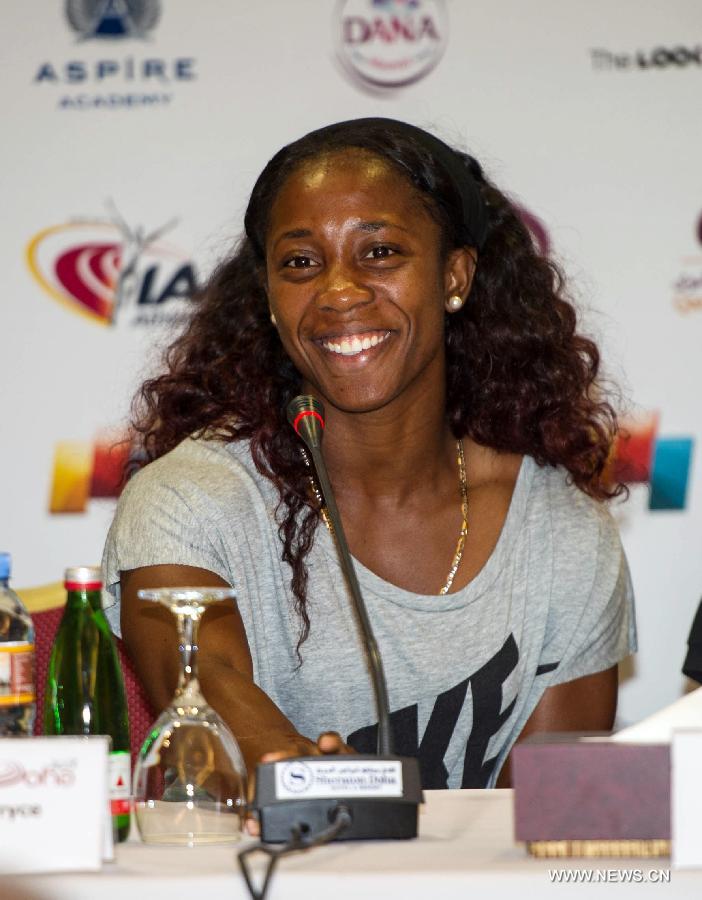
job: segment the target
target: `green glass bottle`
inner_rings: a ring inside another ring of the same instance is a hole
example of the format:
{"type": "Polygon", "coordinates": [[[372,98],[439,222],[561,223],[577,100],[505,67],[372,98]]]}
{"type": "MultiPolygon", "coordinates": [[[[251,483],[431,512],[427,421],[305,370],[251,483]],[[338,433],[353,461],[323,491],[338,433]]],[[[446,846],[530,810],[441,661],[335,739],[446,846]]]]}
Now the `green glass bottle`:
{"type": "Polygon", "coordinates": [[[124,841],[129,834],[130,814],[130,748],[127,703],[122,673],[116,646],[102,607],[102,576],[98,567],[74,567],[66,570],[64,583],[67,593],[66,605],[51,652],[47,676],[44,706],[44,732],[48,735],[109,735],[112,741],[109,776],[111,811],[118,841],[124,841]]]}

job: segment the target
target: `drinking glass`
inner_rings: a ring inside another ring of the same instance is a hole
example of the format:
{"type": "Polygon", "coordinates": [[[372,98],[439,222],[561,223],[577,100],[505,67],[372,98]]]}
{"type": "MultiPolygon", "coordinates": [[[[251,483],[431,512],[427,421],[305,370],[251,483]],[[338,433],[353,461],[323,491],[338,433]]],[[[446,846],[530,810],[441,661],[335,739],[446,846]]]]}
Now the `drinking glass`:
{"type": "Polygon", "coordinates": [[[146,843],[190,845],[236,841],[241,837],[246,801],[246,769],[238,744],[230,730],[204,698],[197,678],[197,637],[200,618],[210,604],[234,597],[234,590],[225,588],[162,588],[137,592],[140,599],[161,603],[171,611],[177,620],[180,648],[181,672],[173,700],[152,726],[139,752],[134,777],[134,801],[136,821],[142,838],[146,843]]]}

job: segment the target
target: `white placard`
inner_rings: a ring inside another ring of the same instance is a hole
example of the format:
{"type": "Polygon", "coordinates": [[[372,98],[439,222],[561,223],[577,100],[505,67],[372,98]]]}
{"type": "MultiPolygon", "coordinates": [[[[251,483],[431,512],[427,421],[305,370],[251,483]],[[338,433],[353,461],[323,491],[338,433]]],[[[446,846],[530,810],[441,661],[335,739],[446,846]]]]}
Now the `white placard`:
{"type": "Polygon", "coordinates": [[[79,737],[1,738],[0,744],[0,874],[14,873],[91,870],[100,869],[105,848],[105,824],[108,805],[108,782],[107,775],[109,739],[105,737],[79,737]]]}
{"type": "Polygon", "coordinates": [[[672,770],[671,801],[672,862],[675,867],[690,868],[702,867],[702,820],[699,815],[702,804],[702,767],[700,763],[702,756],[702,729],[688,729],[673,732],[671,747],[671,764],[672,770]]]}
{"type": "Polygon", "coordinates": [[[402,797],[403,780],[402,775],[402,764],[398,761],[382,761],[321,758],[317,759],[293,760],[277,763],[275,767],[276,799],[296,799],[350,797],[402,797]]]}

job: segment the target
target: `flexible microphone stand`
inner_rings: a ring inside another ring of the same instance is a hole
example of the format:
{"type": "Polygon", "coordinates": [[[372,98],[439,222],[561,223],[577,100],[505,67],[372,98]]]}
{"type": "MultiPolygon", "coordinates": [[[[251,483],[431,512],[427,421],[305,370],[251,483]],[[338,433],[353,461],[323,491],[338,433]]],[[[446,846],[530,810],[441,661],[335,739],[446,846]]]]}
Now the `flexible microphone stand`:
{"type": "Polygon", "coordinates": [[[393,753],[389,717],[389,704],[383,664],[368,616],[345,535],[321,448],[324,425],[324,411],[321,402],[310,395],[300,395],[293,399],[288,406],[287,413],[289,422],[310,451],[341,559],[341,565],[350,593],[354,610],[360,629],[370,671],[378,717],[378,736],[377,753],[383,755],[389,755],[393,753]]]}
{"type": "Polygon", "coordinates": [[[288,406],[288,420],[310,451],[331,523],[367,658],[375,699],[378,722],[378,755],[352,754],[306,757],[261,764],[257,767],[256,792],[253,808],[258,812],[262,841],[266,843],[290,842],[292,835],[330,834],[324,840],[412,838],[418,835],[418,805],[423,801],[418,761],[413,757],[393,756],[388,698],[382,662],[360,589],[321,450],[321,442],[324,426],[323,405],[312,396],[297,396],[288,406]],[[329,824],[339,823],[341,815],[344,825],[329,834],[329,824]]]}

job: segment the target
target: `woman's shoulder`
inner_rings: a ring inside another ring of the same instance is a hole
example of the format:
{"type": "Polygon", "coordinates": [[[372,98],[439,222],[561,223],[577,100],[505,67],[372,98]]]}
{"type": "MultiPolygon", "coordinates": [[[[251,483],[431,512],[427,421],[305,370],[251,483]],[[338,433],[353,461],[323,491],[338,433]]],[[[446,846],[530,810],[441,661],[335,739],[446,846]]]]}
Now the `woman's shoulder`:
{"type": "Polygon", "coordinates": [[[585,604],[589,606],[593,615],[609,602],[630,604],[632,595],[629,571],[617,524],[608,503],[591,497],[575,485],[567,472],[559,467],[538,466],[532,461],[534,472],[530,518],[533,538],[539,539],[540,553],[546,560],[551,574],[553,597],[558,614],[579,614],[585,604]]]}
{"type": "Polygon", "coordinates": [[[608,540],[618,536],[618,528],[610,508],[610,503],[592,497],[576,485],[568,472],[560,466],[538,465],[529,458],[529,462],[534,468],[533,487],[534,505],[536,514],[549,519],[553,534],[564,540],[577,540],[583,548],[588,543],[599,543],[604,537],[608,540]]]}
{"type": "Polygon", "coordinates": [[[247,463],[248,443],[227,444],[222,441],[190,438],[139,471],[129,482],[121,496],[107,538],[103,560],[108,585],[117,584],[121,571],[152,565],[178,564],[196,566],[216,573],[230,583],[237,566],[241,571],[240,545],[262,543],[271,520],[270,505],[254,475],[253,462],[247,463]]]}
{"type": "Polygon", "coordinates": [[[625,553],[610,503],[597,500],[584,492],[573,483],[567,472],[558,467],[537,467],[535,463],[535,504],[541,508],[543,520],[549,522],[542,552],[546,555],[551,578],[548,599],[548,617],[542,662],[557,664],[547,684],[556,684],[609,668],[636,649],[636,635],[633,587],[625,553]]]}
{"type": "Polygon", "coordinates": [[[210,437],[188,437],[167,453],[143,467],[128,482],[119,501],[119,510],[139,508],[151,504],[182,504],[199,507],[205,505],[212,507],[236,505],[240,509],[247,501],[267,493],[267,482],[257,472],[251,458],[248,441],[226,442],[210,437]]]}

